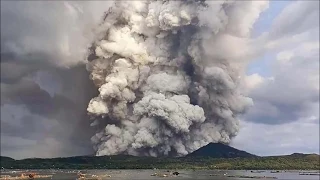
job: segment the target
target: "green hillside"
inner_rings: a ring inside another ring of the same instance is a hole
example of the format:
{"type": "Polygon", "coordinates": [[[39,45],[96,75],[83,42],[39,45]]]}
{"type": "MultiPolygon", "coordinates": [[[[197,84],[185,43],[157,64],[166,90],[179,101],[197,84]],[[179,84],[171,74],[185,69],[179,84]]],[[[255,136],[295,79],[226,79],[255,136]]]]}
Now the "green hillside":
{"type": "Polygon", "coordinates": [[[162,169],[259,169],[296,170],[320,170],[319,161],[319,155],[307,155],[302,157],[292,156],[262,157],[240,158],[221,158],[199,157],[166,158],[141,157],[127,156],[106,156],[98,157],[88,156],[64,158],[42,159],[33,159],[15,160],[15,161],[6,158],[1,160],[1,167],[8,169],[48,169],[52,168],[67,169],[151,169],[155,168],[162,169]]]}
{"type": "Polygon", "coordinates": [[[162,169],[223,169],[246,170],[270,169],[271,170],[320,170],[320,156],[316,154],[306,154],[296,153],[289,155],[280,156],[260,157],[231,147],[220,143],[211,143],[184,157],[138,157],[125,155],[107,156],[84,156],[60,158],[50,158],[44,159],[38,158],[34,158],[19,160],[15,160],[8,157],[1,157],[1,167],[8,169],[71,169],[151,169],[155,168],[162,169]]]}

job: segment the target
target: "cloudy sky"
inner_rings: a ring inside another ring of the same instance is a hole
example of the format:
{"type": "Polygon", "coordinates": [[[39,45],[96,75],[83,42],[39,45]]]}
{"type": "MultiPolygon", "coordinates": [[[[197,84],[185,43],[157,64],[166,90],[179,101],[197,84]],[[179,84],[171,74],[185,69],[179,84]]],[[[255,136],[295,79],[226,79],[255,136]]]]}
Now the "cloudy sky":
{"type": "Polygon", "coordinates": [[[268,155],[287,154],[296,152],[313,153],[319,153],[319,3],[315,1],[298,1],[294,2],[288,1],[271,1],[268,8],[261,16],[259,20],[255,25],[253,31],[253,36],[259,36],[267,33],[270,41],[267,45],[267,49],[262,56],[260,56],[250,64],[247,70],[247,80],[248,94],[254,101],[254,106],[240,119],[242,120],[240,134],[233,140],[232,146],[260,155],[268,155]]]}
{"type": "MultiPolygon", "coordinates": [[[[1,1],[1,155],[10,156],[15,158],[65,156],[93,153],[91,149],[90,140],[93,130],[88,128],[90,123],[87,119],[85,110],[89,100],[97,94],[96,90],[83,87],[93,87],[83,64],[77,65],[83,58],[83,53],[91,40],[91,27],[100,20],[99,15],[109,6],[110,2],[84,4],[82,10],[86,16],[78,16],[67,3],[40,2],[35,5],[27,2],[13,3],[6,1],[1,1]],[[82,35],[84,29],[86,36],[82,35]]],[[[241,129],[237,137],[232,141],[231,146],[259,155],[274,155],[287,154],[295,152],[312,153],[319,153],[319,1],[271,1],[267,10],[262,13],[252,30],[252,38],[259,42],[262,50],[253,60],[250,64],[243,85],[243,93],[254,99],[254,105],[245,115],[241,116],[241,129]]]]}

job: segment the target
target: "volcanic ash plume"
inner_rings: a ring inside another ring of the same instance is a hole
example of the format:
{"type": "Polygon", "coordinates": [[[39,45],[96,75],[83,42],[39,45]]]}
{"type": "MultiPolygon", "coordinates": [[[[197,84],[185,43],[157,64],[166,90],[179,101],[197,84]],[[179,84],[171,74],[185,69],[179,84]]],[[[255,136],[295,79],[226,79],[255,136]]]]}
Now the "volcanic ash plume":
{"type": "Polygon", "coordinates": [[[87,109],[93,121],[91,125],[96,127],[98,131],[92,139],[97,156],[106,155],[124,154],[154,156],[171,155],[178,156],[185,155],[211,142],[218,142],[229,143],[231,138],[237,134],[239,127],[239,123],[236,116],[246,110],[252,104],[252,100],[240,94],[238,85],[249,55],[249,34],[253,24],[263,10],[269,5],[265,2],[259,1],[250,2],[222,1],[169,1],[165,0],[159,1],[117,1],[106,13],[97,38],[92,47],[92,51],[88,58],[87,70],[91,72],[91,78],[99,91],[99,95],[91,100],[87,109]]]}

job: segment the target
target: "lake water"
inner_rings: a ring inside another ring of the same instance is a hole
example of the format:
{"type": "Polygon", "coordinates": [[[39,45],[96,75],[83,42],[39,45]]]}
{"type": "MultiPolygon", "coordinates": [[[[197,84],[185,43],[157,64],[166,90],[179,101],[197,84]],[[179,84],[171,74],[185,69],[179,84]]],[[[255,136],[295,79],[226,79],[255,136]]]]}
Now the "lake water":
{"type": "MultiPolygon", "coordinates": [[[[171,173],[175,171],[159,170],[85,170],[81,172],[88,174],[86,177],[92,177],[92,175],[96,175],[102,177],[102,179],[111,180],[152,180],[156,179],[179,180],[197,180],[195,179],[203,180],[240,180],[251,179],[255,180],[260,178],[239,178],[239,176],[244,176],[275,177],[280,180],[319,180],[320,175],[299,175],[299,171],[289,171],[276,173],[272,173],[269,171],[258,172],[254,171],[238,171],[232,170],[227,171],[207,170],[198,170],[194,171],[190,170],[177,170],[180,174],[177,176],[173,176],[171,173]],[[159,175],[168,174],[168,177],[150,176],[156,173],[159,175]],[[110,175],[112,177],[107,177],[106,175],[110,175]],[[235,177],[227,177],[229,176],[237,176],[235,177]]],[[[24,171],[18,170],[14,171],[10,170],[1,171],[1,175],[6,175],[17,176],[21,174],[21,173],[34,172],[41,174],[53,174],[52,179],[57,180],[73,180],[77,179],[78,170],[36,170],[24,171]]]]}

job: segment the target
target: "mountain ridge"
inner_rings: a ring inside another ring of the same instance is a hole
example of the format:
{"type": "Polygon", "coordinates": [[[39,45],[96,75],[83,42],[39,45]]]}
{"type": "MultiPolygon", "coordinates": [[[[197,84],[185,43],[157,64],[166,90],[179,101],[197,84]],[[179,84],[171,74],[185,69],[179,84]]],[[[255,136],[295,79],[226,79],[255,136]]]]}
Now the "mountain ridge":
{"type": "Polygon", "coordinates": [[[126,155],[102,156],[95,156],[91,155],[87,156],[60,157],[56,158],[30,158],[19,160],[15,160],[9,157],[1,156],[1,168],[4,169],[155,169],[153,168],[162,169],[233,169],[237,170],[278,169],[290,169],[294,170],[299,169],[305,169],[307,170],[320,168],[320,156],[316,154],[306,154],[296,153],[289,155],[278,156],[260,157],[220,143],[213,143],[203,147],[183,157],[141,157],[126,155]]]}
{"type": "MultiPolygon", "coordinates": [[[[185,157],[189,158],[194,157],[200,157],[221,158],[230,158],[251,157],[284,157],[288,156],[295,157],[318,156],[320,156],[319,154],[313,153],[309,154],[299,153],[294,153],[286,155],[261,156],[258,156],[247,152],[242,150],[237,149],[228,145],[221,143],[209,143],[209,144],[198,149],[180,158],[185,158],[185,157]]],[[[137,157],[139,156],[126,155],[112,155],[106,156],[84,155],[80,155],[78,156],[59,157],[47,158],[43,158],[33,157],[17,160],[11,157],[5,156],[0,156],[0,161],[10,161],[14,160],[16,161],[27,160],[38,159],[36,160],[57,159],[64,159],[85,158],[118,158],[122,159],[123,158],[128,158],[137,157]]],[[[158,158],[156,157],[140,156],[142,158],[158,158]]],[[[170,156],[163,156],[165,157],[157,157],[159,158],[170,158],[170,156]]]]}

